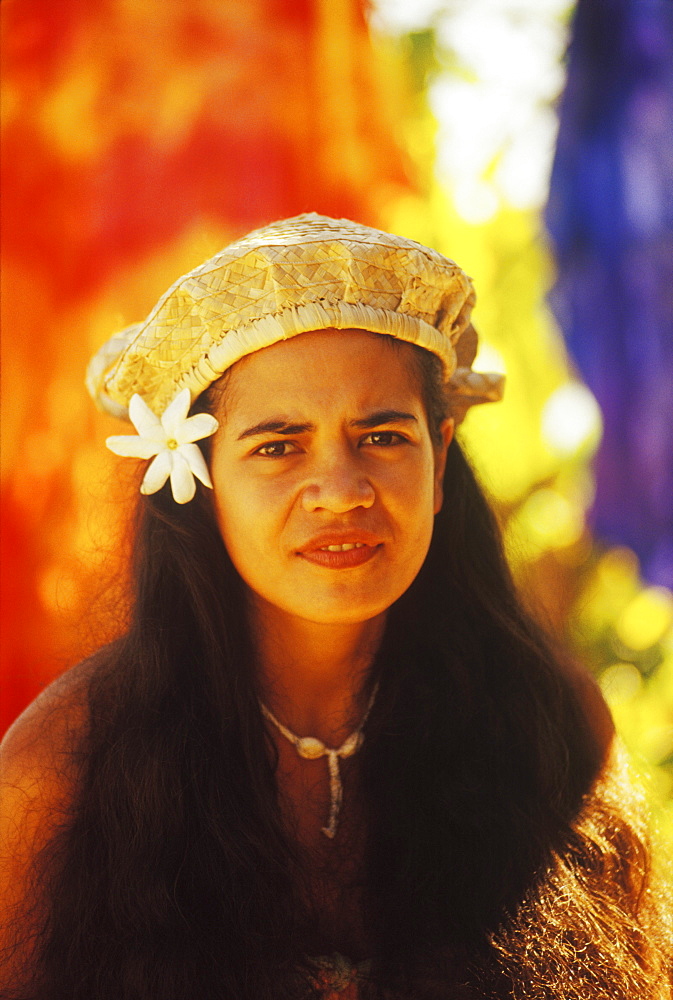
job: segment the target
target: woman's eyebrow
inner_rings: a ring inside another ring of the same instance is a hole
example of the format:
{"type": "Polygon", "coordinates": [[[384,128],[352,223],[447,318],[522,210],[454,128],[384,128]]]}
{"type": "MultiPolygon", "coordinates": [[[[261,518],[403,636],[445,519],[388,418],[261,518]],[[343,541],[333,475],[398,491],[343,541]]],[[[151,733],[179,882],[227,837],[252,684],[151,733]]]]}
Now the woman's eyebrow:
{"type": "Polygon", "coordinates": [[[351,421],[351,426],[362,429],[370,429],[374,427],[389,423],[410,422],[418,422],[417,417],[413,414],[407,412],[390,409],[374,412],[362,418],[351,421]]]}
{"type": "MultiPolygon", "coordinates": [[[[313,423],[291,424],[281,419],[275,419],[261,422],[245,430],[238,436],[237,440],[241,440],[258,435],[273,433],[284,435],[292,435],[313,432],[317,429],[313,423]]],[[[390,409],[386,409],[369,414],[364,417],[351,421],[350,426],[360,429],[370,429],[384,424],[400,422],[417,422],[417,417],[411,413],[390,409]]]]}
{"type": "Polygon", "coordinates": [[[242,440],[246,438],[258,435],[272,433],[277,433],[283,435],[291,435],[314,431],[316,426],[310,423],[300,424],[290,424],[286,421],[277,419],[260,422],[244,431],[238,436],[237,440],[242,440]]]}

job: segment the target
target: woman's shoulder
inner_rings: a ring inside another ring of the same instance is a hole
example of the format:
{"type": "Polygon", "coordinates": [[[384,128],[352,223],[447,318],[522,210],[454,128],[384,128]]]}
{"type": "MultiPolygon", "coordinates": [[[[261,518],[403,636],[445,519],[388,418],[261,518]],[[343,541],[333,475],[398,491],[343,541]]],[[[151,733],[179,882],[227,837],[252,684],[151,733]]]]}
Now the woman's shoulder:
{"type": "Polygon", "coordinates": [[[32,900],[35,892],[35,863],[56,832],[68,822],[77,783],[77,747],[86,730],[88,718],[87,703],[88,682],[95,667],[95,657],[67,671],[40,693],[11,726],[0,745],[0,913],[14,915],[0,935],[0,955],[7,946],[12,953],[12,935],[27,933],[31,926],[32,900]]]}
{"type": "Polygon", "coordinates": [[[87,695],[89,682],[96,665],[96,656],[67,670],[41,691],[31,704],[25,709],[8,730],[0,743],[0,777],[4,780],[18,770],[22,772],[55,768],[80,734],[87,721],[87,695]]]}
{"type": "Polygon", "coordinates": [[[14,859],[23,846],[32,851],[38,839],[52,831],[68,811],[77,782],[77,749],[88,725],[88,697],[89,681],[96,668],[98,657],[94,656],[70,669],[46,687],[13,723],[0,744],[0,852],[5,867],[8,855],[14,859]]]}

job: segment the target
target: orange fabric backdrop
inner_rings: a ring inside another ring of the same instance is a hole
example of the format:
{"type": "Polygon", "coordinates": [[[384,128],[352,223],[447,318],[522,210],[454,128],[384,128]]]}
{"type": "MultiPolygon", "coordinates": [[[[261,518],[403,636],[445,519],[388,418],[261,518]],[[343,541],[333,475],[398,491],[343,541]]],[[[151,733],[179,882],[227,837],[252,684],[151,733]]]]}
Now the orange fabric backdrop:
{"type": "Polygon", "coordinates": [[[121,326],[142,318],[171,281],[237,235],[273,219],[311,210],[382,225],[382,206],[412,187],[405,158],[395,140],[395,109],[377,67],[360,0],[197,0],[160,6],[150,0],[5,0],[1,7],[4,21],[3,282],[3,379],[2,729],[42,686],[121,624],[108,603],[101,631],[100,591],[119,563],[121,514],[135,485],[119,479],[119,463],[103,449],[105,435],[123,430],[117,422],[96,412],[82,386],[89,355],[121,326]]]}

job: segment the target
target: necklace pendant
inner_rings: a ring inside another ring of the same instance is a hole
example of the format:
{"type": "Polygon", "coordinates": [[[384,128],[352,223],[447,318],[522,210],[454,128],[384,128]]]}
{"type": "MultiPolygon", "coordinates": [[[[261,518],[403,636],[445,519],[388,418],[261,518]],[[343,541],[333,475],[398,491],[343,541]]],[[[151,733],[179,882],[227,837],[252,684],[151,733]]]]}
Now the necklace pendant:
{"type": "Polygon", "coordinates": [[[310,737],[297,738],[296,749],[300,756],[306,759],[317,759],[323,756],[326,752],[326,747],[319,739],[310,737]]]}
{"type": "Polygon", "coordinates": [[[339,766],[339,758],[346,758],[354,755],[361,746],[364,740],[363,728],[367,720],[376,696],[378,688],[378,683],[372,692],[365,714],[358,727],[344,742],[338,749],[329,748],[319,739],[312,737],[299,737],[280,722],[261,700],[260,707],[263,714],[294,747],[299,756],[305,759],[317,759],[327,755],[330,787],[330,812],[327,826],[321,828],[321,832],[331,840],[336,834],[343,795],[343,790],[339,766]]]}

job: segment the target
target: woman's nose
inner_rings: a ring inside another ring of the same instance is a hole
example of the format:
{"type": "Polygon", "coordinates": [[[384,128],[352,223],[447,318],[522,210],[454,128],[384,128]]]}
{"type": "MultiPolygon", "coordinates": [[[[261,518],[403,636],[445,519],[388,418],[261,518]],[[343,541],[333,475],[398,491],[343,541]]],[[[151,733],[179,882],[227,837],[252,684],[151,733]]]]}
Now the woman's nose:
{"type": "Polygon", "coordinates": [[[330,456],[314,470],[313,474],[302,492],[302,505],[305,510],[310,512],[320,509],[328,510],[334,513],[344,513],[358,507],[370,508],[375,502],[375,490],[353,456],[340,451],[338,455],[330,456]]]}

